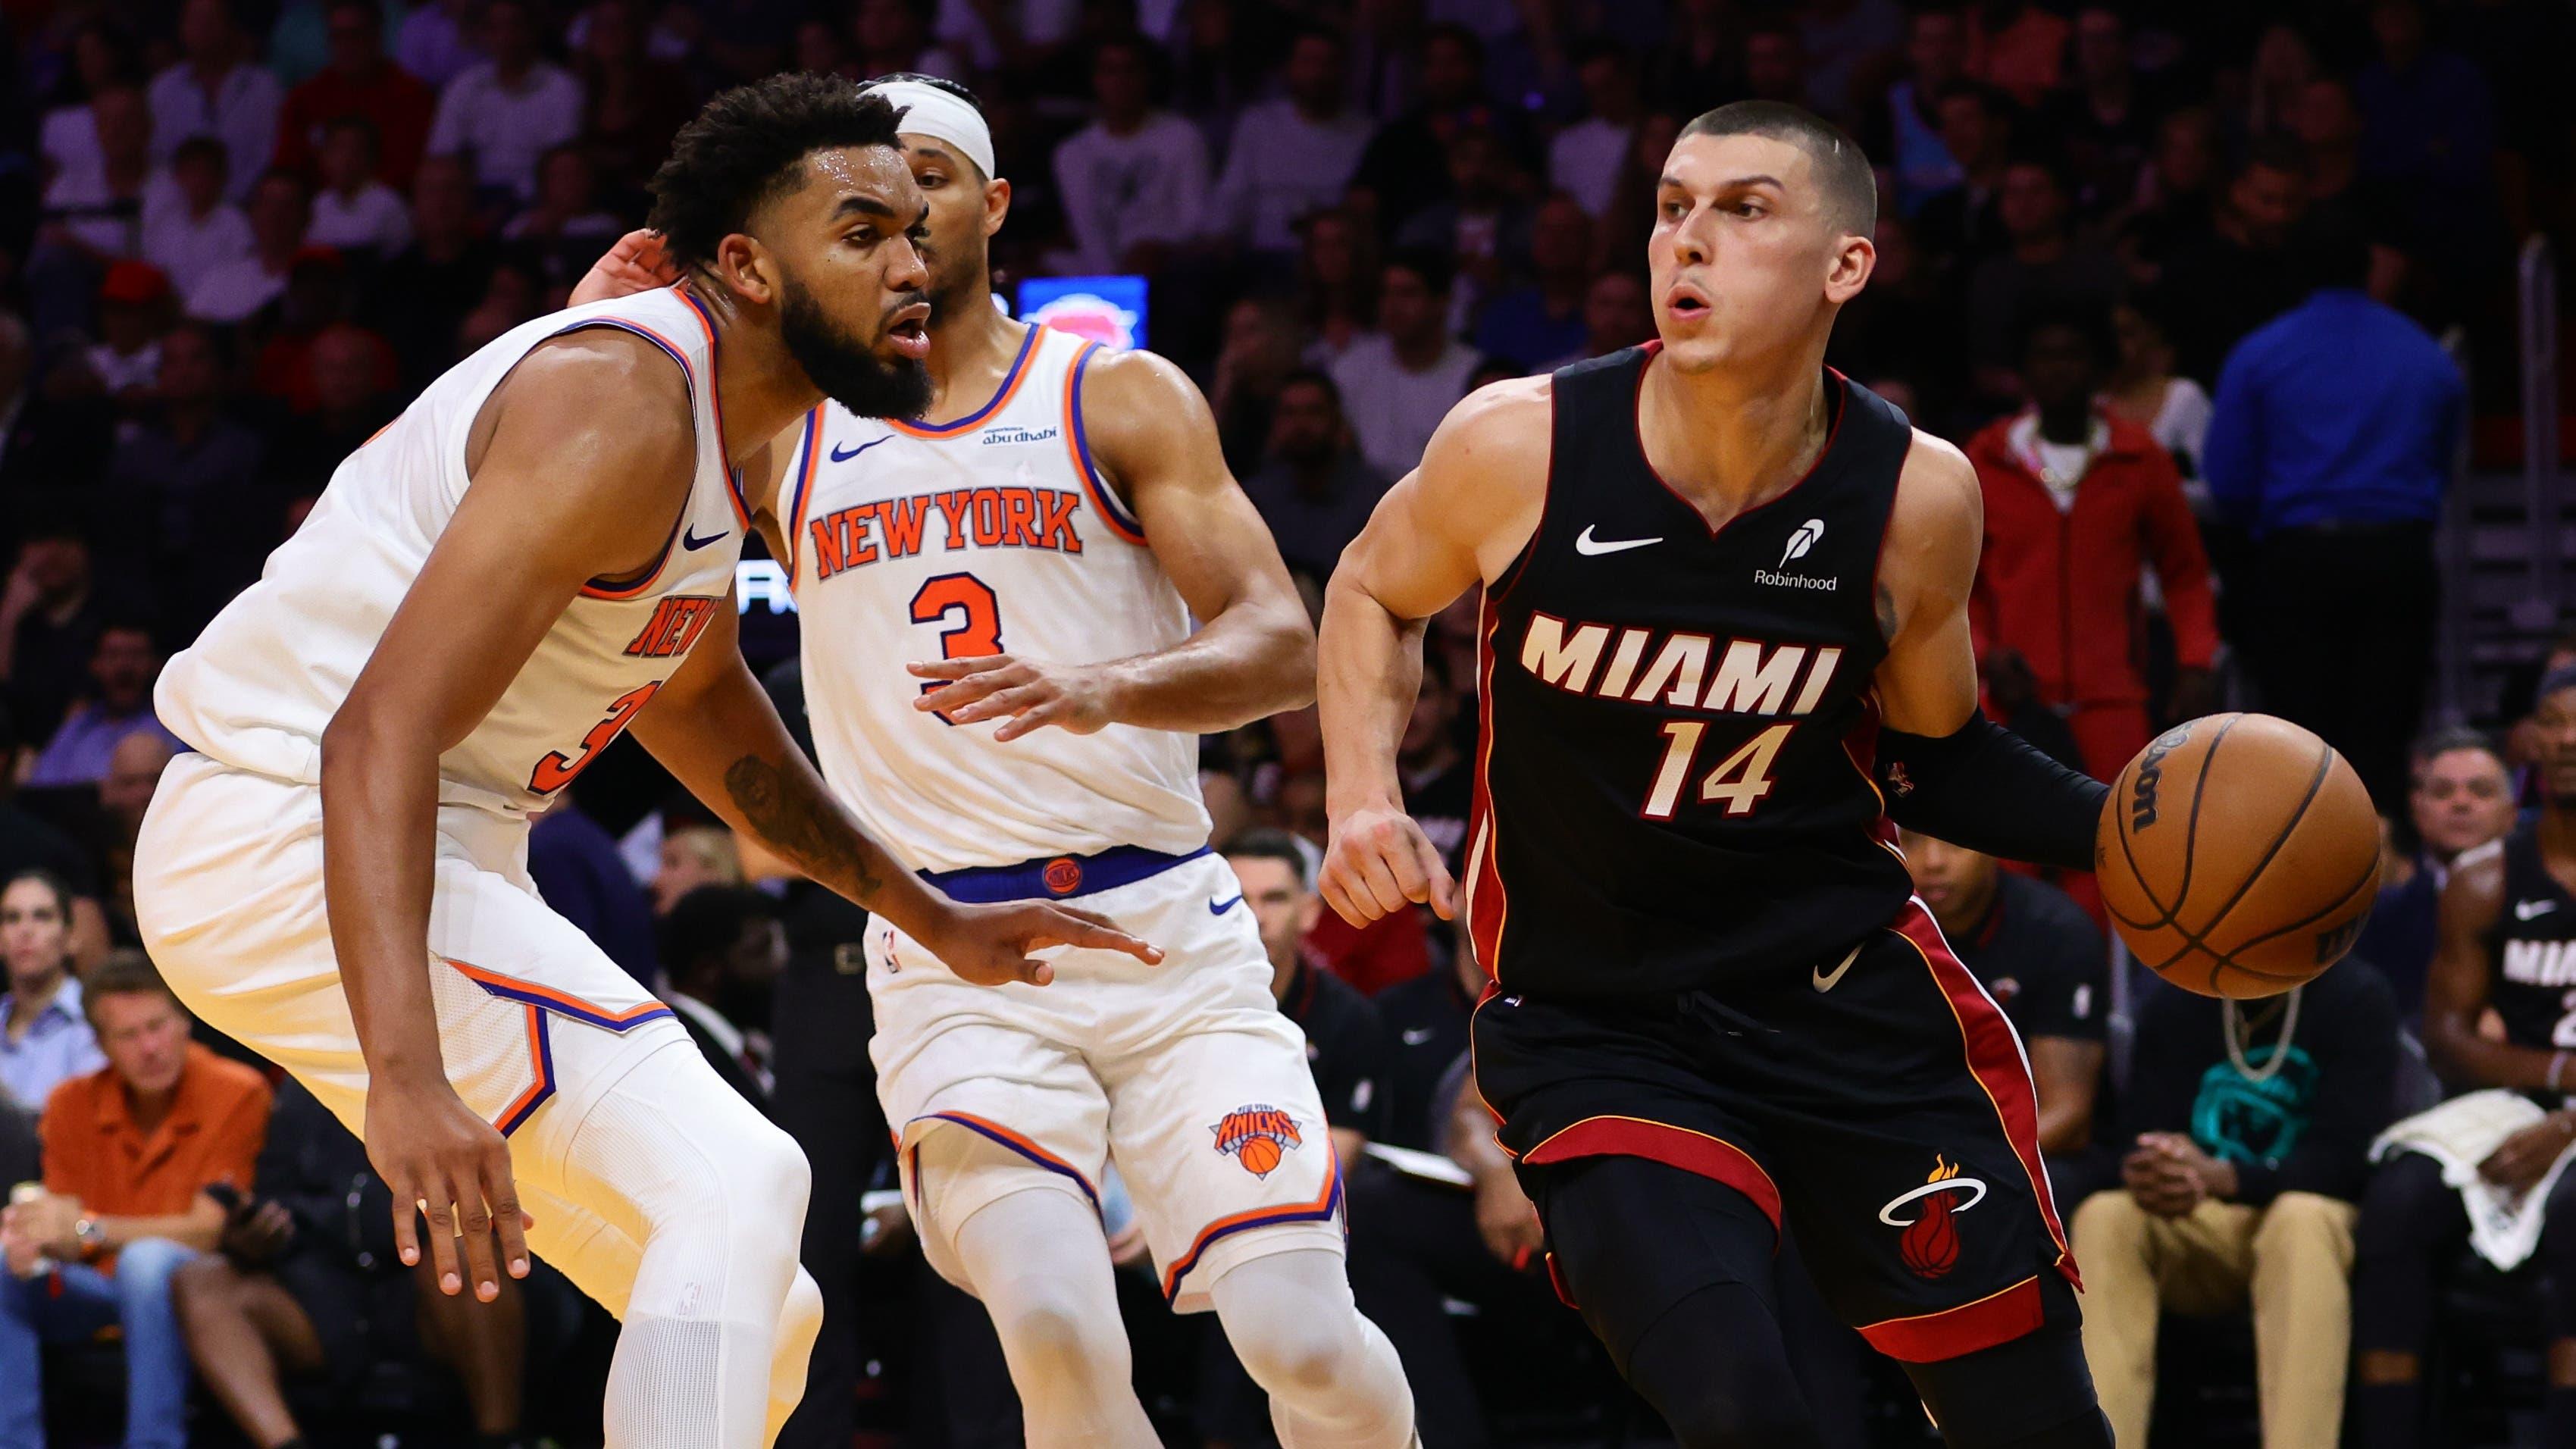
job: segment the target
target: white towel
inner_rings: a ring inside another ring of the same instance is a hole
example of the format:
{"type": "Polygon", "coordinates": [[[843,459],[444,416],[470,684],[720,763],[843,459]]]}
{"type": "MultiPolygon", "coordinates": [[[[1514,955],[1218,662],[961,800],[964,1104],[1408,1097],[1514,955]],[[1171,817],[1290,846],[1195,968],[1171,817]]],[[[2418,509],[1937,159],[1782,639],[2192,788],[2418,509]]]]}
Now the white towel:
{"type": "Polygon", "coordinates": [[[2527,1260],[2539,1244],[2548,1194],[2576,1154],[2576,1143],[2562,1152],[2535,1186],[2517,1195],[2481,1177],[2477,1168],[2507,1137],[2544,1119],[2546,1112],[2521,1094],[2501,1088],[2469,1093],[2394,1124],[2372,1143],[2370,1158],[2377,1162],[2402,1149],[2420,1152],[2442,1164],[2444,1182],[2461,1192],[2471,1227],[2471,1246],[2497,1269],[2511,1271],[2527,1260]]]}

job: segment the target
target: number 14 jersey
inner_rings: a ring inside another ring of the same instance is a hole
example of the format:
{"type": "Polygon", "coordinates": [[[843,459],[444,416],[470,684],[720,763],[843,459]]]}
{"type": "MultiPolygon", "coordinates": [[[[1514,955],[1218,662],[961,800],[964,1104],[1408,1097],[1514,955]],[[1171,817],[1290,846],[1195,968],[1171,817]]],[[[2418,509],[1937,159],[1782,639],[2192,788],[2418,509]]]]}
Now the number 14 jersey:
{"type": "Polygon", "coordinates": [[[1181,854],[1205,845],[1210,827],[1197,786],[1197,736],[1116,724],[1084,736],[1051,726],[1006,743],[994,740],[998,719],[955,724],[913,706],[929,686],[906,671],[907,661],[1006,654],[1033,661],[1084,665],[1169,649],[1192,632],[1187,608],[1147,545],[1138,522],[1093,464],[1082,420],[1083,383],[1100,345],[1055,329],[1031,327],[995,396],[953,421],[914,423],[858,417],[829,402],[807,418],[790,460],[785,489],[790,575],[801,619],[803,675],[819,763],[836,793],[908,867],[932,871],[995,866],[1128,845],[1181,854]]]}

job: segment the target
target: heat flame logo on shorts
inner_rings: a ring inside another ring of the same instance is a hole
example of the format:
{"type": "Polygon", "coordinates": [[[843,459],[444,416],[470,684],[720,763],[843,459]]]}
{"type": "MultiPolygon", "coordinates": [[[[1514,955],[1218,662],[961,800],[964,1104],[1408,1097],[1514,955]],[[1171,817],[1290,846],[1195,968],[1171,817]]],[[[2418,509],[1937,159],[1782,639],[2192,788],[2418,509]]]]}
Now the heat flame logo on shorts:
{"type": "Polygon", "coordinates": [[[1954,1216],[1975,1206],[1988,1192],[1983,1180],[1961,1176],[1961,1168],[1936,1153],[1936,1166],[1922,1186],[1901,1194],[1882,1207],[1878,1216],[1884,1224],[1902,1229],[1899,1244],[1900,1257],[1907,1269],[1926,1280],[1941,1278],[1956,1266],[1960,1244],[1954,1216]],[[1922,1204],[1917,1216],[1909,1220],[1896,1216],[1898,1210],[1917,1201],[1922,1204]]]}
{"type": "Polygon", "coordinates": [[[1263,1104],[1252,1104],[1229,1111],[1212,1128],[1215,1149],[1222,1155],[1234,1156],[1245,1170],[1262,1179],[1279,1166],[1285,1152],[1303,1145],[1300,1130],[1288,1112],[1263,1104]]]}

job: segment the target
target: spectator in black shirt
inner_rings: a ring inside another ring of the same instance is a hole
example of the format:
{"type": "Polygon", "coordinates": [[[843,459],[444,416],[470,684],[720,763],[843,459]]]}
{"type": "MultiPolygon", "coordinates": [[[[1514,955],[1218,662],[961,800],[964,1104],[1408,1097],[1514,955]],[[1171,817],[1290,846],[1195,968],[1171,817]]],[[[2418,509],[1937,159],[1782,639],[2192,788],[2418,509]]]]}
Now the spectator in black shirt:
{"type": "Polygon", "coordinates": [[[94,582],[90,544],[73,508],[55,499],[40,499],[26,511],[15,565],[0,592],[0,680],[6,683],[6,698],[20,727],[37,738],[47,738],[60,723],[72,701],[87,690],[89,666],[103,618],[103,606],[94,582]]]}
{"type": "Polygon", "coordinates": [[[616,840],[578,805],[567,790],[536,820],[528,840],[528,871],[546,904],[582,930],[603,952],[649,990],[657,979],[650,903],[618,852],[616,840]]]}
{"type": "Polygon", "coordinates": [[[1515,111],[1495,104],[1485,91],[1483,44],[1465,26],[1443,23],[1428,28],[1422,44],[1418,104],[1382,128],[1363,155],[1351,187],[1374,197],[1382,236],[1392,237],[1417,210],[1451,198],[1448,145],[1462,130],[1489,129],[1512,165],[1526,165],[1528,149],[1515,111]]]}
{"type": "Polygon", "coordinates": [[[1961,169],[1962,182],[1928,196],[1912,219],[1916,237],[1929,258],[1961,275],[2005,241],[1999,214],[1999,200],[2010,153],[2012,133],[2008,99],[1993,89],[1971,82],[1960,82],[1942,94],[1936,102],[1940,138],[1961,169]]]}
{"type": "Polygon", "coordinates": [[[1389,1036],[1390,1062],[1387,1083],[1387,1127],[1385,1140],[1399,1147],[1435,1152],[1443,1132],[1438,1091],[1443,1075],[1468,1047],[1468,1025],[1474,1008],[1490,981],[1475,960],[1462,912],[1445,933],[1450,938],[1446,970],[1438,967],[1380,990],[1372,999],[1389,1036]]]}
{"type": "Polygon", "coordinates": [[[1271,413],[1267,459],[1244,479],[1245,492],[1268,525],[1289,568],[1321,578],[1329,576],[1344,549],[1364,525],[1389,483],[1359,456],[1342,412],[1339,388],[1329,374],[1310,368],[1294,370],[1281,382],[1271,413]]]}
{"type": "Polygon", "coordinates": [[[414,243],[378,268],[361,311],[368,324],[387,338],[395,350],[407,392],[416,392],[458,359],[459,321],[485,297],[498,253],[477,231],[473,174],[467,164],[456,156],[425,158],[412,188],[414,243]]]}
{"type": "Polygon", "coordinates": [[[428,1355],[450,1366],[462,1382],[480,1449],[510,1449],[521,1442],[528,1295],[571,1295],[570,1285],[542,1265],[528,1280],[503,1279],[492,1303],[429,1288],[430,1260],[406,1270],[394,1249],[389,1195],[358,1141],[309,1091],[291,1078],[280,1084],[254,1175],[260,1196],[232,1203],[218,1249],[181,1267],[172,1280],[173,1302],[198,1372],[256,1449],[300,1449],[304,1435],[286,1399],[286,1377],[322,1380],[334,1400],[346,1402],[380,1360],[428,1355]]]}
{"type": "Polygon", "coordinates": [[[152,578],[158,596],[157,617],[162,635],[173,641],[191,640],[214,613],[257,576],[265,558],[284,534],[284,497],[266,468],[266,448],[259,434],[231,414],[223,346],[214,328],[186,321],[163,338],[158,418],[133,430],[119,446],[108,472],[106,497],[123,516],[112,532],[92,534],[94,539],[131,538],[136,544],[102,552],[101,566],[152,578]]]}
{"type": "Polygon", "coordinates": [[[664,968],[661,994],[722,1081],[766,1114],[772,1109],[768,1027],[776,982],[785,965],[787,950],[776,903],[758,890],[742,885],[702,885],[681,896],[658,922],[659,957],[664,968]]]}
{"type": "Polygon", "coordinates": [[[2294,140],[2277,138],[2259,144],[2231,181],[2211,235],[2172,256],[2163,275],[2180,371],[2206,384],[2214,383],[2220,365],[2238,340],[2300,300],[2307,289],[2302,269],[2289,244],[2305,212],[2308,180],[2305,153],[2294,140]]]}
{"type": "Polygon", "coordinates": [[[2281,997],[2223,1002],[2159,984],[2149,990],[2138,1016],[2134,1062],[2106,1144],[2122,1153],[2120,1186],[2091,1195],[2070,1217],[2072,1245],[2087,1280],[2082,1336],[2101,1402],[2122,1444],[2146,1444],[2154,1394],[2157,1324],[2162,1307],[2206,1314],[2251,1301],[2264,1443],[2271,1449],[2332,1449],[2341,1423],[2351,1322],[2350,1269],[2368,1146],[2390,1119],[2398,1048],[2395,1010],[2387,982],[2356,957],[2281,997]]]}
{"type": "Polygon", "coordinates": [[[2023,1042],[2037,1087],[2039,1138],[2063,1202],[2072,1206],[2093,1183],[2078,1156],[2093,1140],[2096,1102],[2105,1056],[2105,1020],[2108,1008],[2106,947],[2100,932],[2079,906],[2062,891],[2028,876],[2002,870],[1996,858],[1904,830],[1899,837],[1915,887],[1953,949],[2004,1010],[2023,1042]]]}

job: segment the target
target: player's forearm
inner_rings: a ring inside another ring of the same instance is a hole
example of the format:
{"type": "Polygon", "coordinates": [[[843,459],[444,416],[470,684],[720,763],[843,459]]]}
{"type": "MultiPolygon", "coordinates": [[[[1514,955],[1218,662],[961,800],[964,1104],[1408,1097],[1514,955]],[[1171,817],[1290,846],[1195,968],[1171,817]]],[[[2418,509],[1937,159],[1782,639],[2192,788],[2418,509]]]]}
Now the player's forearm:
{"type": "Polygon", "coordinates": [[[103,1217],[96,1220],[102,1248],[114,1250],[145,1239],[165,1239],[202,1252],[213,1250],[221,1237],[225,1219],[224,1211],[211,1200],[201,1196],[192,1210],[181,1214],[103,1217]]]}
{"type": "Polygon", "coordinates": [[[636,719],[631,732],[678,781],[731,827],[754,837],[804,874],[921,939],[928,939],[947,905],[875,842],[837,799],[797,746],[745,665],[736,657],[705,686],[675,700],[666,696],[636,719]]]}
{"type": "Polygon", "coordinates": [[[2493,1041],[2480,1034],[2472,1023],[2444,1013],[2431,1020],[2427,1052],[2448,1075],[2482,1086],[2522,1090],[2576,1090],[2576,1054],[2560,1062],[2561,1053],[2493,1041]],[[2557,1066],[2559,1081],[2551,1083],[2552,1066],[2557,1066]]]}
{"type": "Polygon", "coordinates": [[[1117,722],[1150,729],[1191,733],[1218,733],[1306,705],[1314,697],[1315,639],[1296,598],[1291,594],[1279,598],[1238,601],[1175,648],[1105,664],[1101,670],[1111,693],[1110,717],[1117,722]]]}
{"type": "Polygon", "coordinates": [[[1328,586],[1318,645],[1317,693],[1327,769],[1327,811],[1336,820],[1362,808],[1401,806],[1401,787],[1396,768],[1397,749],[1420,688],[1425,621],[1400,619],[1345,571],[1337,571],[1328,586]]]}
{"type": "Polygon", "coordinates": [[[395,1082],[444,1081],[444,1067],[426,963],[433,883],[438,779],[437,748],[425,737],[345,707],[323,735],[320,773],[326,906],[329,930],[363,1057],[372,1077],[395,1082]]]}

